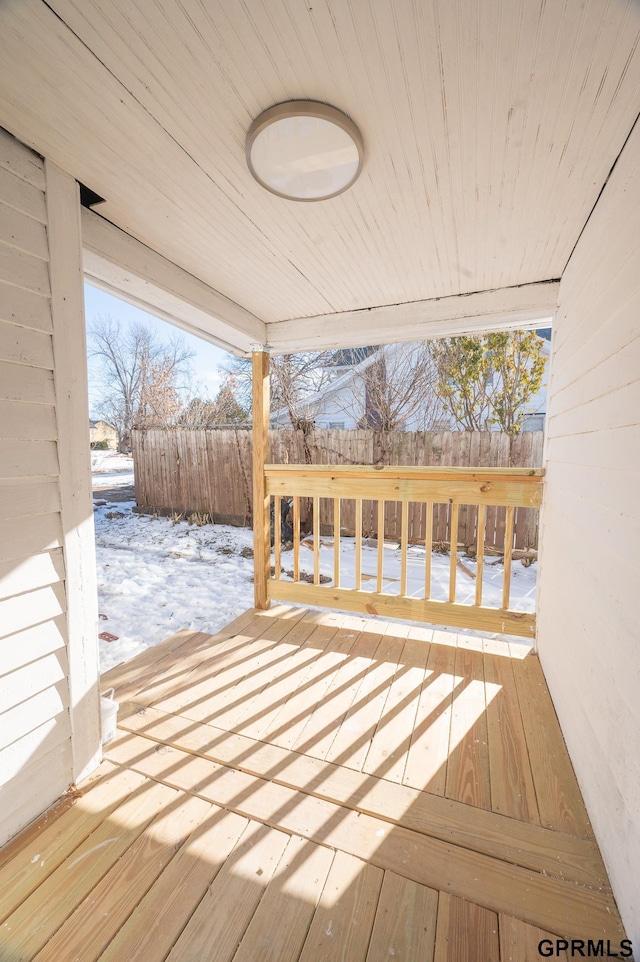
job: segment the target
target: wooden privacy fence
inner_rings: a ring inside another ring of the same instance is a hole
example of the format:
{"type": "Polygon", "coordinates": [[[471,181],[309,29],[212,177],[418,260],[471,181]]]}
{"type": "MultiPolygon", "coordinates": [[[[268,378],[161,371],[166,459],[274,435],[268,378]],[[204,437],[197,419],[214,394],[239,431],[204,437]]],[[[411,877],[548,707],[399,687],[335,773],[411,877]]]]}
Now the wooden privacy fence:
{"type": "MultiPolygon", "coordinates": [[[[132,432],[137,505],[145,509],[172,512],[209,514],[215,522],[243,525],[252,523],[252,433],[245,429],[156,429],[132,432]]],[[[512,438],[499,432],[378,432],[371,430],[316,430],[306,440],[314,463],[348,466],[363,465],[475,468],[540,468],[542,463],[543,432],[528,432],[512,438]]],[[[424,543],[429,525],[433,545],[451,543],[451,510],[448,500],[434,504],[430,513],[424,501],[410,502],[404,510],[400,499],[385,499],[382,513],[377,501],[363,496],[361,519],[363,537],[377,538],[379,522],[383,520],[385,538],[399,540],[406,522],[408,543],[424,543]]],[[[270,460],[275,464],[303,465],[306,457],[303,432],[279,429],[270,433],[270,460]]],[[[538,512],[517,505],[514,518],[514,547],[520,549],[537,547],[538,512]]],[[[487,505],[485,543],[490,548],[502,550],[507,516],[505,506],[487,505]]],[[[458,542],[467,546],[474,543],[478,513],[476,504],[461,505],[457,518],[458,542]]],[[[355,536],[357,523],[355,499],[344,500],[341,510],[341,534],[355,536]]],[[[319,503],[319,523],[322,534],[333,530],[333,500],[322,498],[319,503]]],[[[310,530],[314,517],[311,498],[302,498],[298,507],[302,530],[310,530]]]]}
{"type": "MultiPolygon", "coordinates": [[[[292,500],[293,532],[293,581],[281,578],[281,547],[279,539],[275,540],[273,573],[266,578],[266,597],[271,600],[330,607],[486,631],[494,631],[530,637],[534,634],[535,614],[510,609],[511,563],[515,537],[515,513],[519,508],[538,512],[542,494],[542,469],[460,469],[284,465],[269,464],[264,469],[266,496],[272,501],[276,518],[280,515],[282,497],[292,500]],[[377,565],[374,591],[363,590],[362,556],[365,503],[375,504],[379,528],[382,524],[387,501],[400,503],[400,576],[397,594],[384,590],[384,538],[377,539],[377,565]],[[501,533],[504,562],[501,599],[489,605],[483,598],[483,563],[489,512],[502,509],[506,518],[501,533]],[[432,538],[430,521],[438,508],[448,507],[450,536],[448,601],[432,599],[432,538]],[[461,512],[465,510],[473,517],[476,558],[475,592],[472,604],[460,604],[456,599],[458,561],[457,550],[461,512]],[[408,593],[409,515],[416,503],[422,505],[426,519],[424,546],[424,588],[408,593]],[[355,574],[353,587],[344,587],[341,575],[341,546],[343,506],[352,502],[355,522],[355,574]],[[313,584],[301,576],[300,551],[300,500],[310,497],[313,503],[313,584]],[[333,579],[331,585],[320,585],[321,507],[323,500],[330,506],[333,518],[332,529],[333,579]]],[[[270,545],[264,545],[264,556],[269,558],[270,545]]]]}

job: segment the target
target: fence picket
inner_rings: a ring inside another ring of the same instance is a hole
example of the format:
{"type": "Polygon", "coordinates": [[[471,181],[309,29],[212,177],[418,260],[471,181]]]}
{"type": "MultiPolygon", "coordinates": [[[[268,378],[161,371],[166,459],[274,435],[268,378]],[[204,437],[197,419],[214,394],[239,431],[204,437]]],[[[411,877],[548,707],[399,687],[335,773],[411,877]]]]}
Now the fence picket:
{"type": "MultiPolygon", "coordinates": [[[[218,429],[156,429],[132,432],[137,501],[141,507],[166,511],[207,513],[217,522],[244,525],[251,521],[251,432],[241,427],[218,429]]],[[[315,463],[482,467],[542,467],[543,432],[530,432],[510,438],[498,432],[376,432],[372,430],[317,430],[308,439],[315,463]]],[[[430,526],[429,541],[448,543],[451,539],[451,506],[435,503],[427,510],[424,504],[415,503],[408,506],[408,542],[424,544],[430,526]]],[[[364,498],[358,506],[352,498],[341,504],[341,526],[344,534],[355,535],[359,523],[362,537],[378,537],[378,505],[364,498]]],[[[271,432],[271,463],[304,464],[304,438],[302,432],[282,428],[271,432]]],[[[518,507],[515,513],[514,548],[536,548],[537,542],[538,511],[518,507]]],[[[485,545],[501,549],[504,543],[506,508],[487,507],[485,523],[485,545]]],[[[477,545],[478,512],[476,506],[460,506],[458,521],[459,540],[467,546],[477,545]]],[[[400,504],[390,500],[385,503],[384,529],[380,538],[399,539],[402,533],[402,513],[400,504]]],[[[300,531],[311,531],[311,498],[300,497],[297,507],[300,531]]],[[[325,534],[333,530],[333,503],[321,498],[318,521],[325,534]]]]}

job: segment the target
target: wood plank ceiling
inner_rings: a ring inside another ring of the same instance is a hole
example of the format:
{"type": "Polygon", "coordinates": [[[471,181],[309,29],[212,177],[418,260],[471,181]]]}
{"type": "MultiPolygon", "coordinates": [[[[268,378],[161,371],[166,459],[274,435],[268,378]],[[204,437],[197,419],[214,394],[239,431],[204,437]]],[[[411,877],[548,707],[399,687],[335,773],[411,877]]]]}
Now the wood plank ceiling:
{"type": "Polygon", "coordinates": [[[0,6],[0,123],[107,199],[99,214],[268,323],[491,290],[558,278],[638,114],[640,103],[640,5],[632,0],[253,0],[10,0],[0,6]],[[255,116],[272,104],[300,97],[332,103],[353,118],[364,136],[366,155],[363,173],[353,188],[331,201],[298,205],[272,196],[251,179],[244,158],[245,134],[255,116]]]}

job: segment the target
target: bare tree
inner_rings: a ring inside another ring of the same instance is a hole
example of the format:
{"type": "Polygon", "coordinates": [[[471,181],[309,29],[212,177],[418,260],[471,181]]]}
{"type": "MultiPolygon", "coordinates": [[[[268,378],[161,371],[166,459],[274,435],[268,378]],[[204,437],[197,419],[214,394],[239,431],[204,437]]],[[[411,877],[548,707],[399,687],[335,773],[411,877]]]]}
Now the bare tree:
{"type": "Polygon", "coordinates": [[[412,344],[400,344],[381,347],[353,369],[347,385],[342,393],[341,407],[363,428],[372,428],[382,431],[404,430],[408,425],[423,430],[431,429],[437,421],[441,408],[434,391],[436,372],[428,341],[412,344]]]}
{"type": "Polygon", "coordinates": [[[132,428],[174,423],[182,407],[180,392],[182,381],[190,372],[190,360],[195,354],[185,346],[184,339],[178,334],[165,343],[144,324],[135,323],[125,327],[117,320],[107,316],[97,318],[88,330],[89,355],[100,360],[99,382],[100,398],[98,409],[100,416],[114,427],[118,434],[118,448],[122,453],[129,447],[132,428]]]}
{"type": "Polygon", "coordinates": [[[231,372],[226,372],[223,378],[215,399],[197,397],[192,397],[184,407],[179,419],[181,425],[189,427],[199,427],[220,424],[246,424],[250,418],[248,410],[242,405],[238,386],[237,376],[231,372]]]}
{"type": "Polygon", "coordinates": [[[272,402],[274,409],[284,408],[293,428],[304,431],[313,428],[313,398],[331,378],[326,366],[331,352],[312,352],[314,353],[275,356],[270,366],[271,380],[272,402]]]}
{"type": "MultiPolygon", "coordinates": [[[[270,359],[270,403],[273,416],[282,425],[290,425],[303,433],[303,446],[307,463],[311,463],[312,455],[309,437],[315,425],[315,397],[336,375],[329,363],[334,351],[324,351],[285,355],[272,355],[270,359]]],[[[239,394],[245,407],[249,408],[251,401],[251,362],[247,359],[235,359],[230,370],[236,375],[239,394]]]]}

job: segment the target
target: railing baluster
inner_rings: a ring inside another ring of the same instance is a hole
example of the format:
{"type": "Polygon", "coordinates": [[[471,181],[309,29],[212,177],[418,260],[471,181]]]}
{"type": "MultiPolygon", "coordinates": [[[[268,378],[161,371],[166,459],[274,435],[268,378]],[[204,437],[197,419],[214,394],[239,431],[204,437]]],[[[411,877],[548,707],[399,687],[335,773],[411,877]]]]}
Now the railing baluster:
{"type": "Polygon", "coordinates": [[[449,591],[449,602],[455,602],[456,594],[457,554],[458,522],[458,515],[459,505],[453,502],[450,506],[450,568],[449,591]]]}
{"type": "Polygon", "coordinates": [[[429,501],[426,505],[425,532],[425,601],[430,599],[431,576],[432,556],[433,516],[433,503],[429,501]]]}
{"type": "Polygon", "coordinates": [[[340,587],[340,499],[335,497],[334,502],[334,587],[340,587]]]}
{"type": "Polygon", "coordinates": [[[361,590],[362,537],[362,498],[356,498],[355,501],[355,590],[361,590]]]}
{"type": "Polygon", "coordinates": [[[314,567],[314,584],[318,585],[320,582],[319,559],[320,549],[320,497],[313,497],[313,535],[314,567]]]}
{"type": "Polygon", "coordinates": [[[406,596],[407,592],[407,561],[408,539],[408,502],[403,501],[401,507],[401,559],[400,582],[400,596],[406,596]]]}
{"type": "Polygon", "coordinates": [[[378,546],[377,565],[377,574],[376,589],[378,593],[382,592],[383,580],[383,561],[384,539],[384,515],[385,503],[383,499],[378,499],[377,530],[377,542],[378,546]]]}
{"type": "Polygon", "coordinates": [[[282,529],[281,522],[281,496],[277,495],[274,498],[274,525],[273,529],[274,533],[274,578],[280,581],[281,569],[281,533],[282,529]]]}
{"type": "MultiPolygon", "coordinates": [[[[265,470],[265,496],[273,499],[275,533],[274,550],[276,572],[266,581],[267,600],[306,604],[328,604],[355,611],[370,611],[379,615],[532,637],[536,618],[531,612],[512,610],[511,591],[512,556],[518,511],[539,507],[542,491],[542,473],[534,469],[450,469],[399,467],[379,469],[365,466],[268,465],[265,470]],[[469,521],[473,505],[477,507],[475,603],[460,603],[457,599],[458,540],[466,543],[471,534],[463,527],[465,512],[469,521]],[[491,524],[496,504],[502,508],[500,547],[504,549],[504,575],[502,589],[496,601],[488,601],[483,582],[483,561],[494,534],[491,524]],[[391,593],[385,588],[385,517],[388,502],[400,502],[399,532],[400,550],[398,588],[391,593]],[[424,542],[425,552],[424,597],[415,597],[409,582],[409,540],[415,528],[411,505],[418,504],[425,523],[424,542]],[[342,510],[344,501],[355,502],[355,592],[340,584],[343,572],[340,555],[342,510]],[[332,502],[334,544],[333,587],[322,588],[320,581],[330,581],[321,572],[321,499],[332,502]],[[301,583],[301,519],[303,498],[309,498],[313,508],[313,573],[310,585],[301,583]],[[280,570],[284,562],[280,526],[284,498],[292,498],[294,557],[294,581],[283,580],[280,570]],[[443,600],[432,600],[433,550],[436,541],[450,540],[449,579],[443,600]],[[363,592],[365,561],[363,540],[377,514],[378,540],[373,592],[363,592]],[[439,511],[446,528],[435,517],[439,511]]],[[[270,502],[265,498],[265,509],[268,519],[270,502]]]]}
{"type": "Polygon", "coordinates": [[[294,581],[298,582],[300,579],[300,564],[299,560],[300,554],[300,505],[299,496],[295,495],[293,501],[293,573],[294,581]]]}
{"type": "Polygon", "coordinates": [[[479,606],[482,604],[483,582],[483,572],[484,550],[487,507],[484,505],[478,505],[477,528],[476,572],[475,604],[479,606]]]}
{"type": "Polygon", "coordinates": [[[505,548],[504,559],[503,589],[502,596],[502,608],[506,610],[509,606],[512,557],[515,513],[515,507],[512,505],[507,508],[506,517],[504,550],[505,548]]]}

